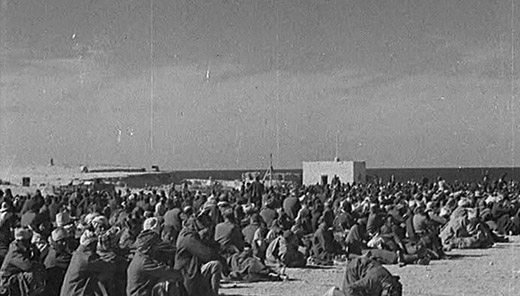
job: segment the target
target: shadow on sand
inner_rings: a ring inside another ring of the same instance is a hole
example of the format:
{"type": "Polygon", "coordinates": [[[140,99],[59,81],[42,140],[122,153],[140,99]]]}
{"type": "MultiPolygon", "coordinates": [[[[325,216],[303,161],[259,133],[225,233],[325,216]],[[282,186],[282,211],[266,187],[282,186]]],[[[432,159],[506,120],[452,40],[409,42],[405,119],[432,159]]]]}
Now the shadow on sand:
{"type": "Polygon", "coordinates": [[[488,256],[485,254],[449,254],[446,259],[449,260],[454,260],[466,258],[476,258],[488,256]]]}

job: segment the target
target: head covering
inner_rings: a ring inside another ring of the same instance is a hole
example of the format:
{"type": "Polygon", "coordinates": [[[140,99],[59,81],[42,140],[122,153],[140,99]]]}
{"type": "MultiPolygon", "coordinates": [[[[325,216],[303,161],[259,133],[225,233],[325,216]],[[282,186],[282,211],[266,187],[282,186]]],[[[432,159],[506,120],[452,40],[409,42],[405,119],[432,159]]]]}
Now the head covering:
{"type": "Polygon", "coordinates": [[[33,234],[31,230],[27,228],[16,228],[14,232],[14,235],[16,240],[31,239],[33,234]]]}
{"type": "Polygon", "coordinates": [[[222,212],[222,216],[225,218],[230,219],[234,219],[235,217],[234,218],[234,213],[233,209],[229,208],[227,208],[222,212]]]}
{"type": "Polygon", "coordinates": [[[470,201],[468,199],[462,198],[464,199],[459,200],[458,205],[460,207],[469,207],[470,205],[470,201]]]}
{"type": "Polygon", "coordinates": [[[434,204],[431,200],[430,202],[427,202],[426,205],[426,211],[433,211],[434,209],[434,204]]]}
{"type": "Polygon", "coordinates": [[[108,226],[108,221],[106,217],[100,215],[94,218],[91,223],[94,228],[96,228],[104,226],[108,226]]]}
{"type": "Polygon", "coordinates": [[[444,207],[443,206],[440,210],[439,216],[440,215],[441,217],[445,216],[449,216],[450,215],[450,211],[444,207]]]}
{"type": "Polygon", "coordinates": [[[70,217],[69,213],[65,211],[66,212],[61,212],[56,214],[56,225],[57,227],[61,227],[65,225],[70,223],[70,217]]]}
{"type": "Polygon", "coordinates": [[[157,232],[159,232],[159,221],[157,218],[153,217],[146,219],[143,224],[143,230],[151,230],[157,232]]]}
{"type": "Polygon", "coordinates": [[[84,231],[80,238],[80,245],[84,246],[88,246],[92,244],[93,243],[97,242],[97,238],[96,234],[93,231],[87,230],[85,231],[84,231]]]}
{"type": "Polygon", "coordinates": [[[51,234],[51,239],[56,242],[66,238],[68,237],[68,234],[66,230],[60,227],[54,229],[51,234]]]}
{"type": "Polygon", "coordinates": [[[143,230],[138,236],[135,241],[134,245],[138,251],[145,254],[149,252],[153,247],[159,245],[160,241],[161,243],[161,238],[157,232],[150,230],[143,230]]]}
{"type": "Polygon", "coordinates": [[[262,219],[260,215],[256,213],[252,215],[251,214],[250,221],[252,223],[260,223],[262,219]]]}
{"type": "Polygon", "coordinates": [[[85,224],[90,224],[93,220],[95,218],[100,214],[92,213],[90,213],[88,214],[84,217],[84,220],[85,224]]]}
{"type": "Polygon", "coordinates": [[[283,236],[285,239],[289,239],[293,236],[293,232],[291,230],[287,230],[283,232],[283,236]]]}
{"type": "Polygon", "coordinates": [[[226,201],[219,201],[217,204],[218,207],[229,207],[229,203],[226,201]]]}
{"type": "Polygon", "coordinates": [[[3,213],[8,211],[9,207],[7,203],[8,202],[2,202],[0,209],[0,213],[3,213]]]}

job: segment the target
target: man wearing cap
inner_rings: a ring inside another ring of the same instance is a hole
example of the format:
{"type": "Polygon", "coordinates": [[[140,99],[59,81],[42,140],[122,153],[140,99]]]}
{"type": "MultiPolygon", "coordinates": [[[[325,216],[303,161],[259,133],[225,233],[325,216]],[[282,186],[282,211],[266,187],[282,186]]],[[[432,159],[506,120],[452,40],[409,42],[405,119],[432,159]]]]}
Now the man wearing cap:
{"type": "Polygon", "coordinates": [[[61,287],[61,296],[85,296],[89,295],[104,296],[108,295],[107,290],[101,282],[99,278],[104,278],[104,274],[112,273],[115,267],[113,263],[110,263],[100,259],[100,257],[96,254],[97,236],[92,230],[86,230],[82,235],[80,239],[80,245],[77,250],[73,253],[70,264],[66,272],[63,283],[61,287]]]}
{"type": "Polygon", "coordinates": [[[47,271],[47,281],[44,295],[55,295],[60,289],[66,272],[72,257],[72,253],[69,246],[69,234],[64,228],[57,228],[53,230],[49,239],[50,245],[50,250],[44,260],[44,264],[47,271]]]}
{"type": "Polygon", "coordinates": [[[23,296],[36,295],[44,290],[45,282],[45,272],[43,266],[40,262],[40,254],[36,247],[31,244],[32,230],[25,228],[17,228],[15,231],[15,240],[11,243],[7,254],[0,269],[0,290],[7,289],[7,295],[19,295],[23,296]]]}

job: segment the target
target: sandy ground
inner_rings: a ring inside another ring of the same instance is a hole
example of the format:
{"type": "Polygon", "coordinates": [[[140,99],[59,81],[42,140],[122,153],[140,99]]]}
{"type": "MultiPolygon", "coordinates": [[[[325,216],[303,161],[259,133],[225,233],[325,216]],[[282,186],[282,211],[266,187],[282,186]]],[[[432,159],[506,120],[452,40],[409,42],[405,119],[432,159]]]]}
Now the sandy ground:
{"type": "MultiPolygon", "coordinates": [[[[511,243],[500,243],[489,249],[461,250],[453,250],[448,254],[452,256],[450,260],[434,261],[428,266],[410,265],[403,267],[392,265],[387,267],[392,273],[400,276],[403,284],[403,295],[426,296],[464,295],[479,296],[491,296],[498,295],[515,296],[520,295],[520,236],[510,237],[511,243]]],[[[250,283],[239,283],[236,288],[231,288],[232,284],[224,284],[221,292],[225,295],[260,295],[264,296],[275,295],[291,296],[296,295],[300,296],[323,295],[331,286],[340,285],[343,276],[344,266],[335,266],[330,268],[310,269],[288,269],[287,273],[292,280],[285,282],[250,283]]]]}

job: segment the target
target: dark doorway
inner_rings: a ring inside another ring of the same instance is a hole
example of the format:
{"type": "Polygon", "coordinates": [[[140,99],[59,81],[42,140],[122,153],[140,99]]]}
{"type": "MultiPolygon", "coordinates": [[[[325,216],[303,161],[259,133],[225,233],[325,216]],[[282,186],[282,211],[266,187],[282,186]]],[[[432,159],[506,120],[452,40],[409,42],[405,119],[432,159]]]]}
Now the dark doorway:
{"type": "Polygon", "coordinates": [[[321,182],[323,186],[328,184],[328,175],[321,175],[321,182]]]}

